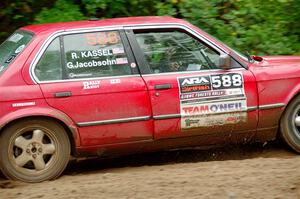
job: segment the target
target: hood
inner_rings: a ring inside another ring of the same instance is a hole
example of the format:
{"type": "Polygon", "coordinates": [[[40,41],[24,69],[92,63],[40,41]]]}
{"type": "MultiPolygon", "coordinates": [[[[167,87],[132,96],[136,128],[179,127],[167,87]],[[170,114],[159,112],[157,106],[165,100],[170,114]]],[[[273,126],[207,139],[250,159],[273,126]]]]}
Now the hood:
{"type": "MultiPolygon", "coordinates": [[[[285,66],[299,66],[300,68],[300,56],[263,56],[262,59],[259,64],[260,65],[264,67],[268,67],[285,66]]],[[[256,60],[255,56],[254,59],[256,60]]]]}

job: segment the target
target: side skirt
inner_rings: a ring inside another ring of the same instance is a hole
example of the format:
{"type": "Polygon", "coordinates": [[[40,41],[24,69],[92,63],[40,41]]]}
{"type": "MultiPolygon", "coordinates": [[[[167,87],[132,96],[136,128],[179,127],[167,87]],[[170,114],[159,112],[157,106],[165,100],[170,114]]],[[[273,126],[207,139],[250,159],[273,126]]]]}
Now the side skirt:
{"type": "Polygon", "coordinates": [[[78,157],[94,156],[103,157],[112,157],[125,155],[137,153],[152,152],[165,150],[185,148],[188,147],[199,147],[204,148],[230,144],[236,144],[240,143],[242,144],[254,142],[263,142],[272,140],[276,139],[276,137],[278,126],[270,128],[260,129],[255,133],[255,130],[241,133],[221,134],[217,134],[203,135],[187,137],[179,138],[175,138],[156,140],[146,140],[134,142],[112,144],[108,145],[97,146],[81,147],[76,148],[78,157]]]}

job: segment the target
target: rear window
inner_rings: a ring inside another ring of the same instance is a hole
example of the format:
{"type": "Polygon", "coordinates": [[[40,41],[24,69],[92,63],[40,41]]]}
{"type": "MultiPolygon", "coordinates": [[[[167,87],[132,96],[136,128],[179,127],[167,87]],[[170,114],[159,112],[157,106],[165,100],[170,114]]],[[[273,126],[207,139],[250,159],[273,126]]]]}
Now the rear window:
{"type": "Polygon", "coordinates": [[[11,62],[16,58],[19,53],[21,53],[26,46],[31,40],[33,36],[34,35],[30,33],[25,31],[19,30],[14,33],[0,45],[0,74],[4,71],[11,62]]]}

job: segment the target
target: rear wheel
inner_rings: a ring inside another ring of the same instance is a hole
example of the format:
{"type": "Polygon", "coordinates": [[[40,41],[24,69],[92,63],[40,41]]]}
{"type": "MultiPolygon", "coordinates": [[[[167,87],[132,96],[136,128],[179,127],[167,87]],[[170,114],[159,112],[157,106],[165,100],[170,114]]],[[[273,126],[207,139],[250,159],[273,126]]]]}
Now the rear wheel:
{"type": "Polygon", "coordinates": [[[280,122],[281,132],[281,136],[286,143],[293,149],[297,152],[300,153],[300,97],[297,97],[289,104],[284,113],[282,117],[280,122]]]}
{"type": "Polygon", "coordinates": [[[34,119],[32,120],[24,120],[6,128],[1,135],[0,140],[0,145],[1,149],[0,156],[0,167],[3,173],[7,178],[24,181],[25,182],[39,182],[56,178],[63,172],[69,160],[70,152],[70,141],[63,127],[55,122],[47,120],[40,120],[34,119]]]}

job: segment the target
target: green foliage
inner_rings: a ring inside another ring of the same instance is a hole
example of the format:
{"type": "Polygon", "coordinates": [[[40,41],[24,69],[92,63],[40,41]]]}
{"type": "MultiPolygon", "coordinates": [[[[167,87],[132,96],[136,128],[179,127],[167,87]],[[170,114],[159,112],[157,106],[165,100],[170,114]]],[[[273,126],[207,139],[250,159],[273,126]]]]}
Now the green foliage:
{"type": "Polygon", "coordinates": [[[37,13],[45,6],[52,6],[55,0],[41,0],[37,1],[31,0],[13,0],[15,1],[7,0],[1,0],[0,7],[0,41],[3,40],[9,35],[16,29],[19,27],[30,24],[33,20],[36,13],[37,13]]]}
{"type": "Polygon", "coordinates": [[[212,0],[208,1],[202,0],[187,0],[180,3],[180,11],[184,18],[191,22],[195,25],[202,28],[211,34],[233,47],[243,51],[247,50],[254,54],[300,54],[299,44],[299,27],[298,22],[294,24],[298,26],[297,31],[293,32],[288,28],[292,22],[299,20],[299,8],[294,17],[289,14],[291,8],[295,9],[294,5],[300,7],[298,2],[291,0],[266,0],[262,1],[258,0],[245,1],[225,0],[212,0]]]}
{"type": "Polygon", "coordinates": [[[82,14],[80,10],[79,5],[74,4],[71,0],[57,0],[54,5],[53,8],[49,9],[47,8],[43,8],[41,12],[35,17],[35,22],[38,23],[61,22],[66,21],[73,21],[85,19],[84,15],[82,14]]]}
{"type": "Polygon", "coordinates": [[[168,15],[171,16],[176,16],[178,14],[177,11],[176,7],[177,1],[171,0],[170,2],[170,0],[166,2],[157,2],[159,3],[155,4],[156,14],[160,16],[168,15]]]}
{"type": "Polygon", "coordinates": [[[300,0],[251,0],[247,1],[237,0],[138,0],[43,0],[36,1],[32,0],[15,0],[13,3],[8,0],[2,0],[3,8],[0,9],[0,38],[4,38],[10,32],[20,26],[32,23],[45,23],[50,22],[79,20],[93,17],[104,18],[135,16],[158,15],[168,15],[185,19],[223,41],[230,46],[241,51],[248,51],[252,54],[300,54],[300,0]]]}
{"type": "Polygon", "coordinates": [[[82,5],[85,9],[86,11],[86,15],[92,17],[105,18],[122,17],[133,16],[137,16],[156,15],[157,11],[156,5],[162,2],[159,0],[129,0],[131,1],[125,0],[82,0],[82,5]]]}

